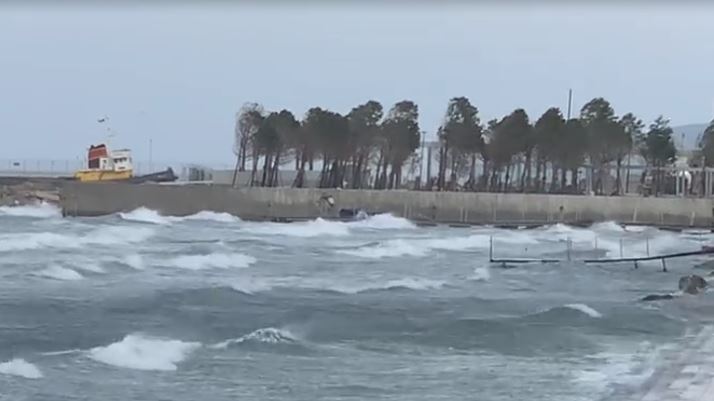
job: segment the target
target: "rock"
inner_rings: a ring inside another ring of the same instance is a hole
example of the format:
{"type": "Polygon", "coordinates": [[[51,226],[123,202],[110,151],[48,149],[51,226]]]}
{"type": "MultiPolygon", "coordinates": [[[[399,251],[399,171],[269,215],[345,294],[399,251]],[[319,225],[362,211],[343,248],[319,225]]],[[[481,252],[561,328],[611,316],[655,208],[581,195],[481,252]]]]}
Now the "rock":
{"type": "Polygon", "coordinates": [[[692,294],[697,294],[705,289],[708,285],[705,279],[700,276],[696,275],[682,276],[679,281],[679,289],[685,293],[692,294]]]}

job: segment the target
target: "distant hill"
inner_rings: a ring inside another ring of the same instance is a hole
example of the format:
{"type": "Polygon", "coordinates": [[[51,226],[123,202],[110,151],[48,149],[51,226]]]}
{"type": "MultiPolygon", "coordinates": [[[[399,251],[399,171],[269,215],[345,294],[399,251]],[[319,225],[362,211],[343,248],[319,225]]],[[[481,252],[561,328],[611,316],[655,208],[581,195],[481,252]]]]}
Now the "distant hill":
{"type": "Polygon", "coordinates": [[[674,132],[674,142],[678,149],[683,150],[689,150],[697,148],[699,137],[709,124],[704,123],[702,124],[690,124],[677,126],[673,126],[672,128],[674,132]]]}

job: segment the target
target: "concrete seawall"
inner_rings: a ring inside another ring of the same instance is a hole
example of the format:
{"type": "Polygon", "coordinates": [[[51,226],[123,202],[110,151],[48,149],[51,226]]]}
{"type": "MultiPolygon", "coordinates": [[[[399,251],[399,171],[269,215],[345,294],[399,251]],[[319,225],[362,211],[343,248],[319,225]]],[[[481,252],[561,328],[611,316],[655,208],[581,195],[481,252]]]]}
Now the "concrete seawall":
{"type": "Polygon", "coordinates": [[[618,197],[595,197],[560,195],[392,191],[275,188],[235,188],[213,185],[135,185],[123,183],[85,183],[69,182],[61,189],[61,204],[64,214],[70,216],[96,216],[131,210],[144,206],[168,215],[188,215],[204,210],[231,213],[245,219],[307,219],[319,217],[337,217],[340,208],[363,208],[370,212],[385,212],[419,221],[442,223],[486,224],[541,224],[559,222],[576,224],[611,220],[624,223],[685,227],[711,227],[714,203],[709,199],[618,197]],[[319,199],[330,194],[335,200],[334,207],[329,207],[319,199]]]}

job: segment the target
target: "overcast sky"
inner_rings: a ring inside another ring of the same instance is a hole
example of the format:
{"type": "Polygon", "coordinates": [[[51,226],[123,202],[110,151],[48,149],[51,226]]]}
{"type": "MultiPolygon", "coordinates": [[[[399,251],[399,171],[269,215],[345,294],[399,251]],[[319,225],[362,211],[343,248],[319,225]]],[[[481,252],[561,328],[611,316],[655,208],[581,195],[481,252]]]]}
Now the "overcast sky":
{"type": "Polygon", "coordinates": [[[147,160],[149,137],[153,142],[153,160],[231,163],[235,113],[244,102],[255,101],[270,109],[290,108],[299,118],[313,105],[345,113],[358,104],[374,98],[387,108],[397,101],[410,98],[419,104],[421,128],[432,136],[440,123],[449,97],[466,96],[479,108],[483,122],[522,106],[534,120],[551,105],[566,109],[568,87],[574,90],[574,111],[592,97],[602,96],[610,100],[619,115],[631,111],[648,122],[663,113],[674,125],[708,122],[714,114],[714,24],[710,21],[714,8],[692,4],[676,7],[635,2],[629,5],[567,6],[559,2],[532,7],[513,2],[509,6],[424,3],[407,7],[387,7],[374,4],[333,6],[317,2],[297,8],[278,3],[268,7],[214,3],[209,5],[97,7],[78,4],[67,8],[0,6],[0,160],[12,158],[71,159],[83,157],[88,144],[102,142],[105,132],[96,119],[106,115],[117,134],[111,144],[134,149],[135,159],[147,160]]]}

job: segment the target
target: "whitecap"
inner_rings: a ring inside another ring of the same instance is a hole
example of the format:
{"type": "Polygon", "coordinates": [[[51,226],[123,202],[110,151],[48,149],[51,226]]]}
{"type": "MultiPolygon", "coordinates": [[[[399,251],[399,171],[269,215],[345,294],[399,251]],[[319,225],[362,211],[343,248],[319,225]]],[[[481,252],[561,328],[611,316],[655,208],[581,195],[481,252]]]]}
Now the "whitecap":
{"type": "Polygon", "coordinates": [[[211,348],[218,349],[223,349],[228,347],[233,344],[239,344],[247,342],[255,342],[271,344],[297,343],[299,340],[290,330],[271,327],[266,328],[261,328],[243,336],[233,339],[231,339],[212,345],[211,348]]]}
{"type": "Polygon", "coordinates": [[[354,249],[344,249],[336,250],[337,253],[353,256],[371,259],[377,259],[393,257],[412,256],[418,257],[425,256],[430,250],[467,251],[473,249],[483,249],[489,247],[489,236],[479,234],[462,237],[437,238],[427,239],[422,238],[402,239],[393,239],[373,244],[367,245],[354,249]]]}
{"type": "Polygon", "coordinates": [[[314,288],[338,292],[346,294],[357,294],[372,291],[402,289],[406,289],[416,291],[422,291],[440,289],[446,285],[446,281],[421,278],[417,277],[407,277],[403,278],[387,280],[382,282],[358,283],[351,283],[347,285],[341,283],[325,282],[319,282],[305,283],[303,287],[310,288],[314,288]]]}
{"type": "Polygon", "coordinates": [[[348,223],[352,227],[359,227],[379,230],[402,229],[411,229],[416,228],[416,225],[407,219],[395,216],[388,213],[383,213],[370,216],[366,219],[348,223]]]}
{"type": "Polygon", "coordinates": [[[214,268],[220,268],[224,269],[231,268],[244,268],[253,264],[257,261],[254,257],[239,253],[212,253],[203,255],[182,255],[174,258],[168,261],[168,266],[172,266],[190,270],[200,270],[214,268]]]}
{"type": "Polygon", "coordinates": [[[570,304],[564,305],[564,307],[578,311],[583,313],[593,318],[601,318],[602,314],[596,310],[585,304],[577,303],[575,304],[570,304]]]}
{"type": "Polygon", "coordinates": [[[163,225],[171,223],[172,219],[171,217],[163,216],[156,211],[145,207],[140,207],[129,212],[125,212],[119,213],[120,218],[129,221],[163,225]]]}
{"type": "Polygon", "coordinates": [[[490,270],[488,267],[476,267],[473,272],[468,278],[469,280],[476,281],[486,281],[490,280],[491,275],[490,270]]]}
{"type": "Polygon", "coordinates": [[[349,224],[347,223],[326,220],[319,218],[318,219],[305,222],[285,223],[260,223],[249,226],[248,230],[253,233],[265,235],[278,235],[308,238],[322,236],[345,236],[350,234],[349,229],[349,224]]]}
{"type": "Polygon", "coordinates": [[[225,223],[230,223],[241,222],[240,218],[239,218],[228,213],[222,213],[210,211],[200,211],[198,213],[184,217],[182,220],[188,220],[209,221],[225,223]]]}
{"type": "Polygon", "coordinates": [[[43,377],[42,372],[34,365],[22,359],[15,358],[9,361],[0,364],[0,374],[18,376],[30,379],[38,379],[43,377]]]}
{"type": "Polygon", "coordinates": [[[148,337],[138,334],[129,334],[120,341],[105,346],[93,348],[88,353],[90,358],[102,363],[123,368],[142,370],[172,371],[177,369],[177,364],[184,360],[188,354],[200,347],[201,343],[191,342],[185,342],[177,340],[148,337]]]}
{"type": "Polygon", "coordinates": [[[238,282],[234,282],[230,284],[231,288],[239,292],[246,294],[252,295],[256,293],[268,291],[274,288],[275,286],[268,282],[261,282],[251,279],[247,280],[242,280],[238,282]]]}
{"type": "Polygon", "coordinates": [[[422,256],[426,255],[428,251],[427,247],[420,246],[415,242],[402,239],[395,239],[386,241],[373,245],[369,245],[354,249],[343,249],[335,251],[341,254],[372,259],[379,259],[389,257],[414,256],[422,256]]]}
{"type": "Polygon", "coordinates": [[[135,243],[144,241],[154,234],[154,230],[144,227],[136,227],[104,226],[91,231],[84,235],[72,234],[62,234],[50,232],[5,234],[0,235],[0,252],[15,251],[43,248],[54,248],[67,249],[78,248],[88,245],[115,245],[135,243]]]}
{"type": "Polygon", "coordinates": [[[61,217],[61,210],[56,206],[52,204],[43,202],[34,205],[12,206],[0,206],[0,215],[19,217],[44,218],[48,218],[61,217]]]}
{"type": "Polygon", "coordinates": [[[39,271],[35,273],[36,275],[53,279],[65,281],[75,281],[83,279],[83,276],[78,272],[72,269],[53,264],[47,268],[39,271]]]}

